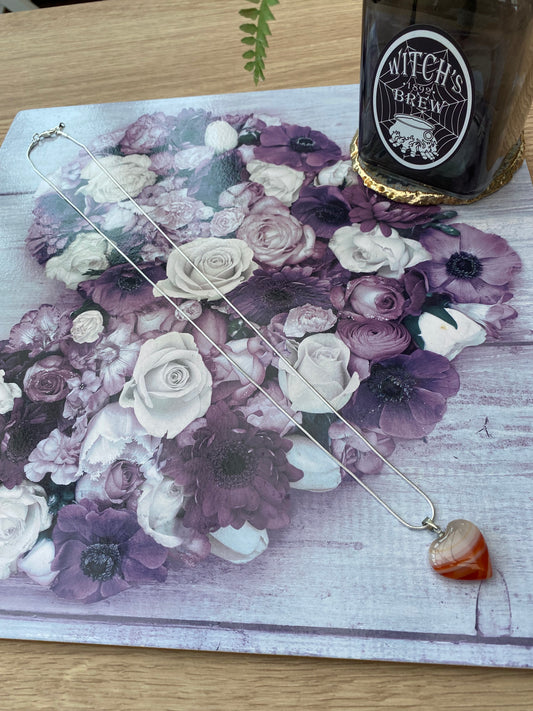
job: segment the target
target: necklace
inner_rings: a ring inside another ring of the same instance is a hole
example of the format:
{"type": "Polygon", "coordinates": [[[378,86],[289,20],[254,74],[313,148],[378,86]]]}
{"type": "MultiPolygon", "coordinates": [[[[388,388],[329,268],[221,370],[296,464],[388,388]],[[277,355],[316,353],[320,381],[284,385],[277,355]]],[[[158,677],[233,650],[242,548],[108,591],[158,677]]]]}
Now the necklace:
{"type": "Polygon", "coordinates": [[[464,519],[453,520],[444,530],[435,523],[435,507],[428,495],[393,464],[350,422],[339,412],[323,394],[308,381],[261,331],[219,288],[198,266],[181,247],[176,244],[113,176],[86,145],[66,133],[61,122],[57,127],[34,135],[26,154],[35,172],[97,232],[156,292],[168,302],[180,319],[184,319],[224,358],[277,408],[285,417],[366,491],[400,523],[411,530],[428,530],[438,536],[429,547],[429,559],[434,571],[446,577],[461,580],[481,580],[491,577],[492,572],[489,554],[483,535],[473,523],[464,519]],[[332,453],[303,425],[292,415],[284,409],[266,389],[251,376],[204,331],[186,311],[180,308],[125,252],[70,200],[65,193],[37,168],[31,156],[34,149],[45,140],[63,137],[81,148],[120,191],[163,237],[197,275],[201,277],[213,292],[230,308],[279,360],[284,370],[289,372],[308,388],[315,397],[358,438],[389,468],[426,501],[431,513],[418,524],[410,523],[401,516],[352,471],[349,467],[332,453]]]}

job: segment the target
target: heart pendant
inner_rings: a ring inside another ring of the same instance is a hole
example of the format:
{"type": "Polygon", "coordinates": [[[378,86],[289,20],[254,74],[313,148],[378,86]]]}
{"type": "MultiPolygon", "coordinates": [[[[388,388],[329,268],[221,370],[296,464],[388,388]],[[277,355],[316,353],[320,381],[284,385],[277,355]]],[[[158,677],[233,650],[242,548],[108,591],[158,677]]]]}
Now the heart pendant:
{"type": "Polygon", "coordinates": [[[493,574],[488,549],[484,538],[479,529],[470,521],[459,519],[449,523],[444,533],[430,545],[429,553],[430,563],[436,572],[446,577],[462,580],[480,580],[490,578],[493,574]]]}

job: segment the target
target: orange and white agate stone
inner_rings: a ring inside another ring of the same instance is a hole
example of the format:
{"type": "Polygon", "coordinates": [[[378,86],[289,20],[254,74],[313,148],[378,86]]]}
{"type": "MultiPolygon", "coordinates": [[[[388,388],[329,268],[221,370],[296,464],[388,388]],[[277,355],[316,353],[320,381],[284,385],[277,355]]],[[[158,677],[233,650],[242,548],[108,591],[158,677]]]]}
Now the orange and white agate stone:
{"type": "Polygon", "coordinates": [[[458,519],[449,523],[444,533],[430,545],[429,554],[430,562],[434,570],[442,576],[459,580],[482,580],[492,577],[492,568],[488,549],[484,537],[478,528],[472,522],[462,519],[458,519]]]}

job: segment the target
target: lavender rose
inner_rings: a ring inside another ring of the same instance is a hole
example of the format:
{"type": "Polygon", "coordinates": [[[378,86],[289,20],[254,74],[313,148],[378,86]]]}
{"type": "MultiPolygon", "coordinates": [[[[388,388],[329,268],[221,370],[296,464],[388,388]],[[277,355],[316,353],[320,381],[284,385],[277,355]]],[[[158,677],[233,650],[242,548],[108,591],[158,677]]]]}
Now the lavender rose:
{"type": "Polygon", "coordinates": [[[355,355],[370,361],[379,360],[397,355],[403,352],[411,342],[411,337],[408,331],[402,324],[390,321],[382,321],[375,319],[369,319],[359,316],[347,319],[341,319],[338,324],[337,333],[342,340],[355,355]]]}
{"type": "Polygon", "coordinates": [[[369,275],[350,281],[345,288],[335,287],[332,291],[331,299],[335,307],[341,310],[348,306],[356,313],[370,319],[388,320],[400,318],[403,314],[405,300],[401,284],[396,280],[379,276],[369,275]]]}
{"type": "Polygon", "coordinates": [[[28,398],[34,402],[56,402],[65,398],[69,391],[68,380],[74,375],[74,371],[70,367],[67,360],[60,356],[49,356],[36,363],[28,369],[25,375],[23,384],[24,390],[28,398]]]}
{"type": "Polygon", "coordinates": [[[131,380],[126,383],[120,396],[119,402],[122,407],[132,407],[137,419],[150,435],[161,437],[174,437],[195,419],[204,415],[211,403],[212,378],[202,360],[191,335],[172,332],[145,342],[141,347],[131,380]]]}
{"type": "Polygon", "coordinates": [[[119,144],[122,153],[127,155],[141,153],[147,153],[164,146],[167,142],[169,138],[169,134],[173,126],[175,119],[168,117],[162,112],[158,112],[151,114],[145,114],[141,116],[132,124],[127,129],[119,144]]]}
{"type": "Polygon", "coordinates": [[[237,233],[237,237],[247,243],[254,253],[256,260],[273,267],[279,267],[289,264],[298,264],[312,254],[315,242],[315,233],[312,227],[300,223],[280,201],[275,198],[266,198],[256,203],[249,216],[245,218],[237,233]]]}
{"type": "Polygon", "coordinates": [[[297,338],[302,337],[309,333],[315,333],[327,331],[335,324],[337,319],[331,309],[324,309],[318,306],[309,304],[290,309],[283,327],[283,331],[288,338],[297,338]]]}

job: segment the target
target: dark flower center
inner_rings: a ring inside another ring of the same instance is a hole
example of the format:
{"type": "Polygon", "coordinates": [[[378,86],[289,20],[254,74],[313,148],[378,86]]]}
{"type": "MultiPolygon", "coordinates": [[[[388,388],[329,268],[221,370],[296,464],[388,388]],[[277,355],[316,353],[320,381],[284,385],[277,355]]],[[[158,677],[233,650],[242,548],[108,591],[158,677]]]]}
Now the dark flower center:
{"type": "Polygon", "coordinates": [[[295,138],[290,139],[290,148],[296,152],[303,153],[315,151],[317,148],[315,141],[309,137],[302,136],[295,138]]]}
{"type": "Polygon", "coordinates": [[[289,288],[285,287],[274,287],[265,291],[263,295],[263,300],[270,306],[276,307],[280,310],[286,310],[293,302],[293,294],[289,288]]]}
{"type": "Polygon", "coordinates": [[[137,273],[122,273],[117,279],[116,283],[119,289],[126,292],[131,292],[135,291],[145,284],[145,280],[141,275],[137,273]]]}
{"type": "Polygon", "coordinates": [[[38,432],[29,426],[22,425],[12,429],[9,434],[9,439],[6,451],[6,458],[13,462],[17,462],[27,458],[42,438],[42,432],[38,432]]]}
{"type": "Polygon", "coordinates": [[[401,403],[410,398],[415,385],[415,380],[403,367],[385,367],[377,365],[372,368],[371,374],[367,382],[370,391],[376,395],[383,403],[390,402],[401,403]]]}
{"type": "Polygon", "coordinates": [[[248,449],[243,443],[233,442],[224,442],[211,453],[211,459],[213,466],[214,477],[217,484],[223,488],[230,489],[248,485],[254,476],[254,461],[253,452],[248,449]]]}
{"type": "Polygon", "coordinates": [[[81,554],[80,567],[84,574],[94,580],[102,582],[109,580],[119,571],[121,557],[118,544],[112,543],[94,543],[86,548],[81,554]]]}
{"type": "Polygon", "coordinates": [[[349,211],[347,207],[343,205],[328,204],[320,207],[315,210],[315,214],[318,219],[326,224],[339,225],[346,223],[349,218],[349,211]]]}
{"type": "Polygon", "coordinates": [[[446,270],[449,275],[457,278],[466,279],[471,279],[481,275],[483,268],[481,262],[475,255],[463,251],[459,251],[451,255],[446,264],[446,270]]]}

